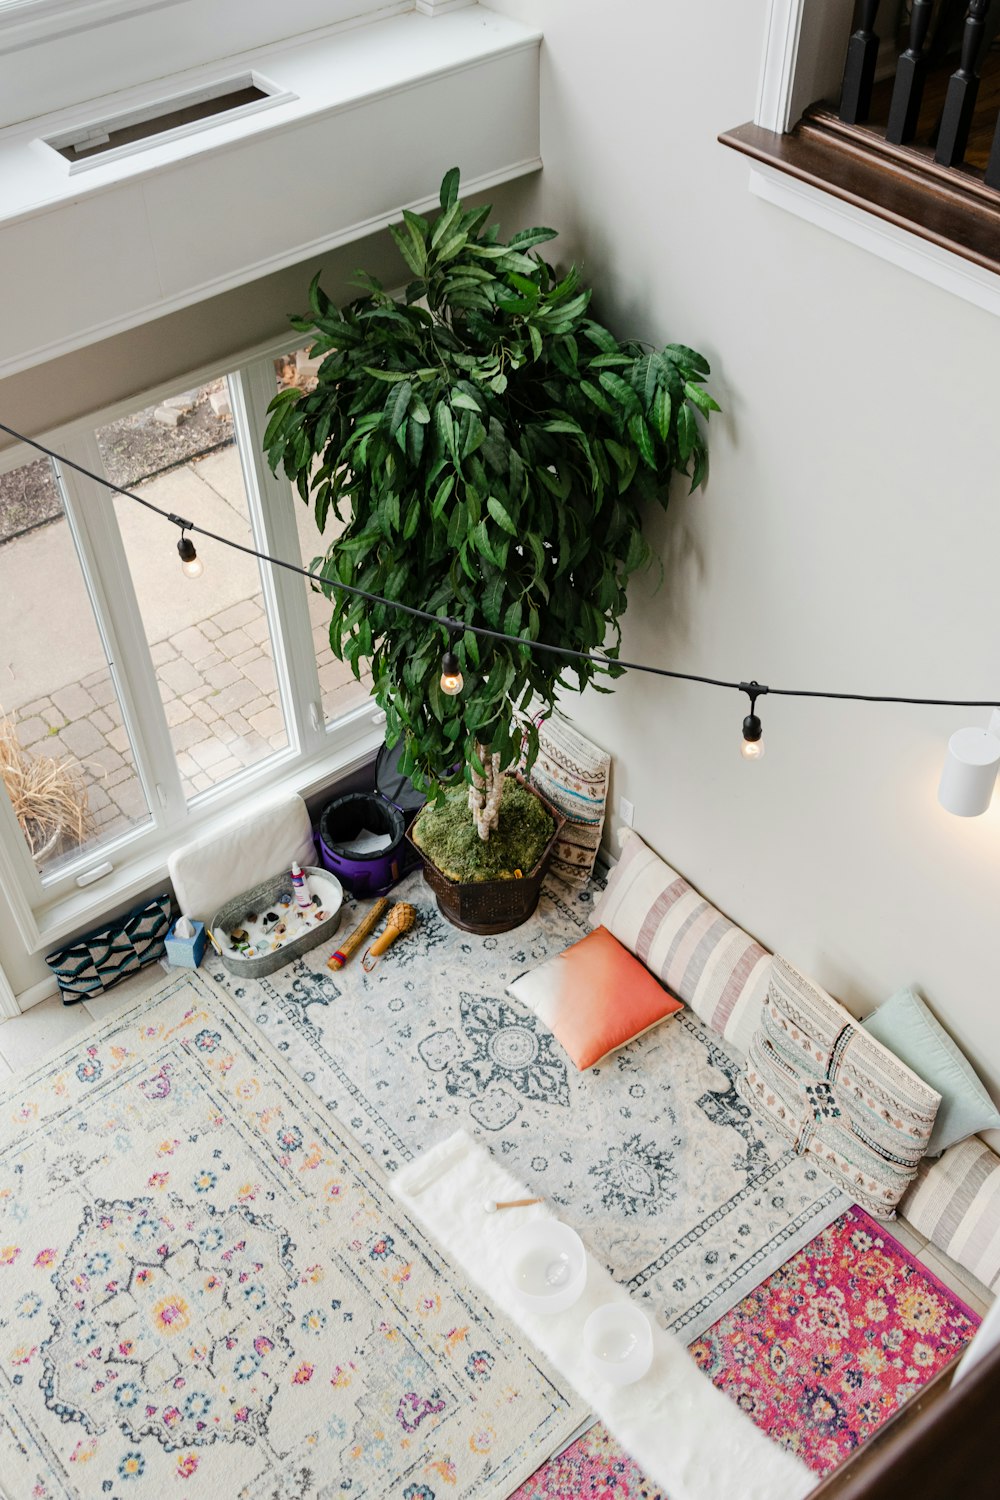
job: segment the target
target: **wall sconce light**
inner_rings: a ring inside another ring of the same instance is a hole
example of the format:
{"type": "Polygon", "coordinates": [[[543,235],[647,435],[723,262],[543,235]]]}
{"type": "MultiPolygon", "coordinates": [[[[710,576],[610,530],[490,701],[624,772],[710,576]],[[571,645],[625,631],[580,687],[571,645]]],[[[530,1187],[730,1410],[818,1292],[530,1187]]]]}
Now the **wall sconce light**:
{"type": "Polygon", "coordinates": [[[971,817],[985,813],[990,805],[1000,763],[1000,709],[994,709],[988,727],[984,729],[972,727],[960,729],[951,736],[938,792],[938,800],[946,810],[958,816],[971,817]]]}

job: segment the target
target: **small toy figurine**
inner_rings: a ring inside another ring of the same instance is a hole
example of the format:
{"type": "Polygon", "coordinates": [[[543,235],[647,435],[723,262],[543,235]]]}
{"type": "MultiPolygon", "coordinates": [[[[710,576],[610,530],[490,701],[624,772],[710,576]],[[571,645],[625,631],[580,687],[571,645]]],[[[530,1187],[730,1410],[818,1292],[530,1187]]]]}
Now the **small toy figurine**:
{"type": "Polygon", "coordinates": [[[391,945],[395,940],[413,927],[416,920],[415,908],[410,903],[397,903],[392,909],[387,920],[385,929],[365,953],[362,960],[363,967],[368,973],[374,968],[378,959],[391,945]]]}

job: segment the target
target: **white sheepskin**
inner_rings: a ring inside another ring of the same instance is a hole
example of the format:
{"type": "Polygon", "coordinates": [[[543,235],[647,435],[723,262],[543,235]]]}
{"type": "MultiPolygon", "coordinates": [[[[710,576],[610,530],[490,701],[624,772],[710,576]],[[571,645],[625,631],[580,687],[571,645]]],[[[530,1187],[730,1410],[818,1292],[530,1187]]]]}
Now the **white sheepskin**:
{"type": "Polygon", "coordinates": [[[463,1131],[458,1131],[397,1173],[389,1186],[408,1211],[478,1288],[500,1305],[567,1383],[577,1391],[646,1474],[674,1500],[800,1500],[816,1486],[816,1478],[799,1460],[770,1441],[728,1397],[701,1373],[677,1338],[654,1325],[654,1360],[648,1375],[630,1387],[615,1387],[590,1374],[582,1356],[582,1327],[589,1313],[605,1302],[630,1300],[627,1293],[588,1252],[587,1286],[580,1301],[566,1312],[548,1316],[523,1313],[510,1306],[503,1264],[503,1244],[513,1230],[531,1219],[553,1216],[545,1205],[487,1213],[484,1203],[531,1196],[523,1185],[463,1131]]]}

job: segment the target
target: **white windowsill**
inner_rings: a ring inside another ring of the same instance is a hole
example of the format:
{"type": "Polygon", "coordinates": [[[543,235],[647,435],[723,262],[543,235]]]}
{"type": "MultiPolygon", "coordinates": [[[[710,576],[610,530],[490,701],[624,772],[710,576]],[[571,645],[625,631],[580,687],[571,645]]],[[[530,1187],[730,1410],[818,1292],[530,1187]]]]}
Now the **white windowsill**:
{"type": "Polygon", "coordinates": [[[179,166],[192,157],[239,147],[258,134],[272,137],[326,117],[513,50],[538,47],[540,34],[474,5],[433,20],[414,12],[347,31],[341,28],[231,57],[0,130],[0,226],[11,225],[31,216],[179,166]],[[42,138],[57,135],[85,122],[154,103],[245,71],[260,71],[291,96],[271,111],[216,123],[198,134],[151,145],[138,153],[90,168],[85,181],[71,175],[70,164],[45,145],[42,138]]]}
{"type": "MultiPolygon", "coordinates": [[[[29,953],[48,950],[70,934],[102,920],[104,915],[158,882],[167,880],[167,858],[179,841],[175,831],[158,844],[146,845],[141,855],[119,860],[101,850],[95,864],[109,857],[115,865],[113,873],[37,912],[29,922],[15,910],[15,918],[29,953]]],[[[338,777],[346,776],[370,763],[384,741],[384,724],[372,724],[379,711],[373,703],[366,703],[348,715],[335,732],[338,744],[308,761],[298,760],[283,774],[275,777],[273,765],[256,794],[260,801],[272,802],[294,792],[307,798],[338,777]]],[[[208,797],[193,809],[186,834],[190,839],[201,838],[241,820],[252,818],[252,795],[246,789],[246,782],[255,778],[240,777],[240,788],[221,789],[217,797],[208,797]]]]}
{"type": "Polygon", "coordinates": [[[458,163],[465,195],[539,169],[538,32],[475,4],[432,15],[411,11],[232,56],[0,131],[0,282],[18,288],[0,332],[0,379],[369,235],[400,219],[403,207],[425,212],[435,204],[443,172],[458,163]],[[245,72],[258,72],[291,98],[268,110],[218,123],[76,173],[42,139],[245,72]]]}

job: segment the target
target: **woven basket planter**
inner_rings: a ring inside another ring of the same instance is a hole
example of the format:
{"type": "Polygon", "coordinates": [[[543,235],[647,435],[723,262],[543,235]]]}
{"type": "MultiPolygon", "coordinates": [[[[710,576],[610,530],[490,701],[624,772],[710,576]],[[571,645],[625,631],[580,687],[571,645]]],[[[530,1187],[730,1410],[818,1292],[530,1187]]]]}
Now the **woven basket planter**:
{"type": "Polygon", "coordinates": [[[434,892],[440,912],[454,926],[477,935],[489,936],[508,931],[524,923],[535,911],[544,877],[548,869],[554,848],[565,821],[559,811],[528,782],[517,774],[516,779],[537,797],[555,822],[553,832],[534,868],[522,877],[478,882],[458,882],[443,874],[411,837],[416,818],[410,823],[406,838],[423,863],[425,880],[434,892]]]}

